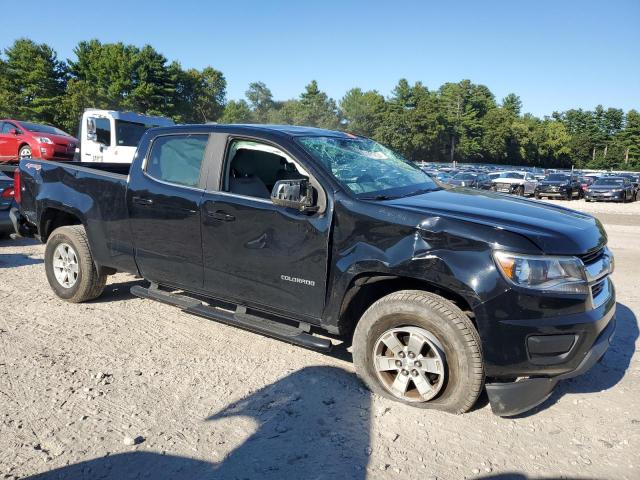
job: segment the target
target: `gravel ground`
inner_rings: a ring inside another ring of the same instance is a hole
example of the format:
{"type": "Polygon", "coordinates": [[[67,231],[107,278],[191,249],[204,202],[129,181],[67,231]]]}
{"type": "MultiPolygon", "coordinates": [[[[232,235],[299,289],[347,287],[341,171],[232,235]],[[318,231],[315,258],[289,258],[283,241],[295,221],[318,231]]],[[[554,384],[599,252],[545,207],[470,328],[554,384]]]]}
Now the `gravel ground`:
{"type": "Polygon", "coordinates": [[[607,228],[617,267],[614,277],[618,292],[618,331],[614,344],[601,362],[585,375],[562,383],[549,400],[533,411],[511,420],[493,416],[484,397],[473,412],[460,416],[409,408],[371,395],[354,376],[348,353],[320,354],[179,312],[171,307],[131,297],[128,289],[140,281],[122,273],[111,278],[104,296],[90,304],[70,305],[55,297],[44,278],[43,247],[31,241],[0,241],[0,478],[164,478],[168,479],[301,478],[443,478],[640,478],[640,363],[637,318],[640,308],[637,267],[640,256],[640,203],[622,205],[574,203],[554,202],[597,213],[607,228]]]}

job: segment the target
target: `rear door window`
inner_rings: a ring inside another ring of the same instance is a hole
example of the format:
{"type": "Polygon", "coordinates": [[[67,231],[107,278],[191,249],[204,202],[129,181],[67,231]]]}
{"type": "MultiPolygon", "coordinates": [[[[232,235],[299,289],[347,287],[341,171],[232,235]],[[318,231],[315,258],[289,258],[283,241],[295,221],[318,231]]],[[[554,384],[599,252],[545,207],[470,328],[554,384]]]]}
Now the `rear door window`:
{"type": "Polygon", "coordinates": [[[146,167],[146,173],[153,178],[169,183],[191,187],[198,187],[200,179],[201,168],[208,139],[208,135],[169,135],[158,137],[153,143],[146,167]]]}

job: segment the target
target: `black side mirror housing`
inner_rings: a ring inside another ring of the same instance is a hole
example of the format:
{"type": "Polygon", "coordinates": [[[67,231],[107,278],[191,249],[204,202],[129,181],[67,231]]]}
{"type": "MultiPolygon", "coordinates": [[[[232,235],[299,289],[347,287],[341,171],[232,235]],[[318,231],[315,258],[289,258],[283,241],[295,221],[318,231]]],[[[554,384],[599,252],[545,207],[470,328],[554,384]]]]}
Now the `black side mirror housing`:
{"type": "Polygon", "coordinates": [[[318,206],[315,204],[314,195],[314,190],[307,178],[300,179],[278,180],[274,186],[271,195],[271,200],[273,204],[298,210],[302,212],[314,212],[318,210],[318,206]]]}

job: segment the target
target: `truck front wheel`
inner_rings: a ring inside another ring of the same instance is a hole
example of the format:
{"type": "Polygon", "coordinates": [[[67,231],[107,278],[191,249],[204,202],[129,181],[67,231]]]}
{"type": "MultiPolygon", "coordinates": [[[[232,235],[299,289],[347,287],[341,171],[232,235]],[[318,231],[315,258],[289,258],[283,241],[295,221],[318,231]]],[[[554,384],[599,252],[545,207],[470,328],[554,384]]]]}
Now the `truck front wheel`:
{"type": "Polygon", "coordinates": [[[356,327],[353,340],[353,358],[357,373],[367,386],[375,393],[416,407],[437,409],[453,413],[464,413],[474,405],[483,387],[484,375],[480,338],[472,322],[457,306],[442,297],[428,292],[407,290],[394,293],[379,299],[366,311],[356,327]]]}
{"type": "Polygon", "coordinates": [[[106,283],[107,275],[99,275],[93,261],[84,227],[80,225],[75,225],[57,228],[48,238],[45,251],[45,268],[48,282],[58,297],[73,303],[79,303],[94,299],[101,295],[106,283]]]}

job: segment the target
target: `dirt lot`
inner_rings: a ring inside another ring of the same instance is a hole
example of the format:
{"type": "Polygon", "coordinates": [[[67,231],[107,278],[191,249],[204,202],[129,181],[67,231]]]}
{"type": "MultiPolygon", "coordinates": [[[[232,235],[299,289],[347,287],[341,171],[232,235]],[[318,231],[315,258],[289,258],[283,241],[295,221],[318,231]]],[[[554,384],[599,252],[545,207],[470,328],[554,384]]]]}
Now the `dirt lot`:
{"type": "Polygon", "coordinates": [[[105,296],[90,304],[70,305],[54,296],[44,277],[43,247],[30,241],[0,241],[0,478],[163,478],[169,479],[300,478],[441,478],[640,478],[640,364],[637,317],[640,313],[640,202],[627,205],[590,204],[562,202],[573,208],[595,212],[605,223],[616,258],[615,280],[618,292],[618,333],[610,352],[587,375],[565,382],[544,405],[516,419],[502,419],[492,414],[484,398],[473,412],[460,416],[413,409],[370,395],[355,377],[347,353],[319,354],[182,313],[174,308],[131,297],[128,290],[137,280],[124,274],[111,277],[105,296]]]}

